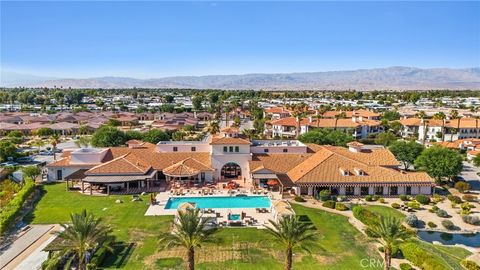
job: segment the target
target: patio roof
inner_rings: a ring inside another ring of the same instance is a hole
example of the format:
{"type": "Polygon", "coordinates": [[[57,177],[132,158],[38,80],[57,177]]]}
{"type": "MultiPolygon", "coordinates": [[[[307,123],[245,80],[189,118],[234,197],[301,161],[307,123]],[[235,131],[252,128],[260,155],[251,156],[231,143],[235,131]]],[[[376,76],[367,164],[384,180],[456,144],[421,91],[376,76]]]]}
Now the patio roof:
{"type": "Polygon", "coordinates": [[[268,174],[262,173],[253,173],[252,176],[255,179],[278,179],[277,175],[272,173],[268,174]]]}
{"type": "Polygon", "coordinates": [[[155,170],[150,170],[152,171],[148,174],[142,175],[107,175],[103,176],[99,175],[91,176],[86,176],[83,180],[84,182],[93,183],[117,183],[135,181],[144,180],[149,179],[154,177],[157,171],[155,170]]]}

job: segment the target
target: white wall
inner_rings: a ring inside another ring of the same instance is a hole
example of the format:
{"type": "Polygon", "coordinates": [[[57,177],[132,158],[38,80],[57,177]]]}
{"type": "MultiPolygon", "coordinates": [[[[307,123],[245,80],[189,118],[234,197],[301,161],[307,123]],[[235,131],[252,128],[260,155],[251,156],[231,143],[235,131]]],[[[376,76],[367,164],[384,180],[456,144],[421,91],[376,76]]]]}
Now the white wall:
{"type": "Polygon", "coordinates": [[[212,145],[212,154],[215,155],[231,155],[246,154],[250,154],[250,145],[237,145],[231,144],[233,145],[212,145]],[[230,146],[234,147],[233,148],[233,152],[224,152],[224,147],[227,147],[227,150],[230,151],[230,146]],[[239,152],[235,152],[235,147],[238,146],[239,148],[239,152]]]}
{"type": "Polygon", "coordinates": [[[100,164],[105,155],[108,151],[108,149],[80,149],[75,151],[71,152],[70,164],[100,164]]]}
{"type": "Polygon", "coordinates": [[[215,168],[214,177],[216,179],[220,179],[221,175],[221,170],[224,165],[230,162],[236,163],[240,166],[242,171],[241,173],[242,177],[249,181],[251,180],[250,172],[249,167],[249,162],[252,157],[249,153],[247,154],[238,154],[212,155],[212,167],[215,168]]]}
{"type": "Polygon", "coordinates": [[[178,144],[157,144],[157,151],[160,152],[165,152],[169,153],[174,152],[172,148],[177,147],[178,151],[176,152],[192,152],[192,147],[196,147],[196,151],[194,152],[211,152],[211,146],[207,143],[201,144],[197,143],[185,142],[186,143],[178,144]]]}

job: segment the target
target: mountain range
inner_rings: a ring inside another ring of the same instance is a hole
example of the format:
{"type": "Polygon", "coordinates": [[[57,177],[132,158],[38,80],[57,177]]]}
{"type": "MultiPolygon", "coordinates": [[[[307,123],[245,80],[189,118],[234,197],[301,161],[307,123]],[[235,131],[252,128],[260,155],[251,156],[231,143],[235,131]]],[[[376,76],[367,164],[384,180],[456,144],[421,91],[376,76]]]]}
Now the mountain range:
{"type": "Polygon", "coordinates": [[[412,67],[390,67],[386,68],[364,69],[341,71],[265,74],[225,75],[189,76],[181,76],[146,79],[140,79],[125,77],[102,77],[78,79],[39,77],[32,75],[1,71],[0,85],[4,87],[17,87],[21,86],[30,87],[97,88],[183,88],[206,89],[220,89],[233,90],[237,89],[272,90],[346,90],[350,89],[361,90],[420,90],[443,89],[461,90],[465,89],[480,90],[480,67],[462,69],[442,68],[423,69],[412,67]]]}

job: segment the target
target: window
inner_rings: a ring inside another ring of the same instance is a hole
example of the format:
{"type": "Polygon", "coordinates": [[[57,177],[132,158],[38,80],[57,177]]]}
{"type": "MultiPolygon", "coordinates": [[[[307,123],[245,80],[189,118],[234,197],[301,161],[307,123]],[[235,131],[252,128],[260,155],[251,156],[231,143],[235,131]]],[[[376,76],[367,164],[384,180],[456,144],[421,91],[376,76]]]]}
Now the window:
{"type": "Polygon", "coordinates": [[[196,147],[191,147],[191,151],[194,152],[196,151],[196,147]]]}
{"type": "Polygon", "coordinates": [[[288,152],[288,149],[283,149],[283,152],[286,153],[288,152]]]}
{"type": "Polygon", "coordinates": [[[223,147],[223,152],[227,152],[228,151],[228,147],[226,146],[223,147]]]}
{"type": "Polygon", "coordinates": [[[235,152],[237,152],[238,154],[239,150],[239,146],[235,146],[235,152]]]}
{"type": "Polygon", "coordinates": [[[347,196],[353,196],[354,194],[354,190],[356,189],[352,186],[347,186],[346,188],[345,186],[345,191],[347,196]]]}
{"type": "Polygon", "coordinates": [[[233,152],[233,146],[230,146],[229,148],[229,152],[233,152]]]}
{"type": "Polygon", "coordinates": [[[406,193],[405,191],[406,195],[411,195],[411,186],[407,186],[406,189],[406,193]]]}
{"type": "Polygon", "coordinates": [[[173,147],[173,152],[177,152],[178,151],[178,147],[173,147]]]}
{"type": "Polygon", "coordinates": [[[377,195],[383,195],[383,186],[378,186],[374,187],[374,194],[377,195]]]}
{"type": "Polygon", "coordinates": [[[264,153],[268,153],[269,151],[269,149],[264,149],[264,153]]]}
{"type": "Polygon", "coordinates": [[[369,187],[361,187],[360,191],[360,195],[363,196],[368,195],[369,193],[369,187]]]}
{"type": "Polygon", "coordinates": [[[63,176],[62,178],[62,170],[57,170],[57,179],[55,180],[62,180],[63,176]]]}
{"type": "Polygon", "coordinates": [[[398,193],[398,187],[396,186],[391,186],[390,189],[390,195],[397,195],[398,193]]]}

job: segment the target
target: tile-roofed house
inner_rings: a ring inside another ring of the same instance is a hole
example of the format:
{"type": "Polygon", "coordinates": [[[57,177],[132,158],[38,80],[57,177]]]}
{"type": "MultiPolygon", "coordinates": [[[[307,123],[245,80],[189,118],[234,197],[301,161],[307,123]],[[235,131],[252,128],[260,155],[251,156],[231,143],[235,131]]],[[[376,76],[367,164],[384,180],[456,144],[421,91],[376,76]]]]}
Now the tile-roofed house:
{"type": "Polygon", "coordinates": [[[464,117],[466,118],[454,119],[447,119],[443,120],[437,119],[429,119],[409,118],[401,119],[400,122],[403,126],[402,132],[402,136],[407,137],[417,136],[419,141],[441,141],[442,139],[450,141],[461,139],[476,138],[480,138],[480,119],[472,118],[464,117]]]}

